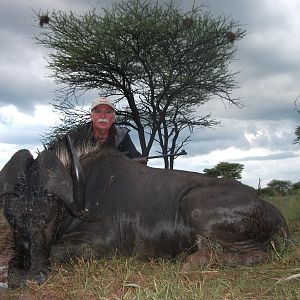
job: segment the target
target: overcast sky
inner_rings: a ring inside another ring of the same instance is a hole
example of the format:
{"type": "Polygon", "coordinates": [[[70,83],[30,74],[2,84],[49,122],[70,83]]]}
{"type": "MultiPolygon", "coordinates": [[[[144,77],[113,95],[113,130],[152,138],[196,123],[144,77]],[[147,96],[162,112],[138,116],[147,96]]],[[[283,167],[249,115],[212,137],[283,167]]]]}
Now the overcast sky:
{"type": "MultiPolygon", "coordinates": [[[[234,95],[241,97],[245,105],[243,109],[225,106],[220,100],[214,99],[200,109],[202,114],[210,113],[221,122],[221,126],[205,130],[195,130],[190,142],[185,148],[189,155],[176,159],[175,168],[201,172],[206,168],[211,168],[221,161],[244,163],[245,168],[242,174],[242,182],[256,187],[260,177],[264,186],[273,179],[289,180],[294,183],[300,181],[299,169],[300,161],[300,145],[293,145],[294,131],[300,120],[300,116],[295,109],[295,101],[300,93],[300,40],[299,36],[300,20],[300,1],[296,0],[195,0],[197,5],[204,4],[215,16],[224,15],[239,22],[249,32],[244,39],[237,43],[238,50],[237,59],[232,65],[232,70],[241,72],[237,77],[240,88],[234,91],[234,95]]],[[[55,98],[55,85],[48,76],[50,72],[46,67],[47,50],[35,44],[34,37],[39,31],[33,10],[40,11],[64,10],[69,11],[85,12],[93,6],[109,6],[110,0],[43,0],[0,0],[0,131],[0,170],[17,149],[27,148],[34,152],[42,147],[40,140],[42,135],[57,119],[48,103],[55,98]]],[[[183,2],[185,7],[191,8],[194,0],[174,1],[178,3],[183,2]]],[[[163,166],[159,160],[152,160],[150,166],[163,166]]],[[[86,98],[87,102],[94,100],[86,98]]]]}

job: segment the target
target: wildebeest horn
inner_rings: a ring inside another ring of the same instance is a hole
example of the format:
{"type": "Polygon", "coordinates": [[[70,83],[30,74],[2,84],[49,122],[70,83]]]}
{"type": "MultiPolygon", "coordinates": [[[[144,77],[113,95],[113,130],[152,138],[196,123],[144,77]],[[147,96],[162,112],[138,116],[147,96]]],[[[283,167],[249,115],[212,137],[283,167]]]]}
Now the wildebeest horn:
{"type": "Polygon", "coordinates": [[[70,157],[70,165],[71,175],[73,183],[73,198],[72,213],[77,217],[85,221],[94,222],[99,221],[99,219],[91,215],[88,211],[84,209],[85,205],[85,178],[75,149],[71,139],[67,133],[66,140],[68,149],[70,157]]]}

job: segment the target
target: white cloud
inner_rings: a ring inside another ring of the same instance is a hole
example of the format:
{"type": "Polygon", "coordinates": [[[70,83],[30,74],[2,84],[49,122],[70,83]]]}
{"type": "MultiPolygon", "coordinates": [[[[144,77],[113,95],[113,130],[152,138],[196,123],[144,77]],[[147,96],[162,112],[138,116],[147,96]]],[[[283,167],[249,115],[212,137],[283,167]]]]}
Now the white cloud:
{"type": "MultiPolygon", "coordinates": [[[[295,182],[300,181],[300,175],[299,177],[298,167],[300,164],[300,149],[297,153],[297,156],[287,157],[280,157],[280,152],[272,152],[263,148],[256,148],[245,151],[231,147],[223,150],[213,151],[206,155],[198,155],[190,157],[178,157],[175,161],[175,169],[199,172],[202,173],[205,168],[212,168],[220,162],[225,161],[229,162],[240,163],[244,165],[244,169],[242,173],[242,182],[253,187],[258,187],[259,177],[261,180],[261,186],[264,187],[273,179],[288,180],[295,182]]],[[[163,159],[154,159],[149,161],[148,166],[155,167],[163,168],[163,159]]]]}
{"type": "Polygon", "coordinates": [[[4,165],[17,150],[25,148],[30,150],[35,157],[37,149],[42,150],[43,148],[42,144],[40,141],[47,128],[48,128],[58,122],[58,117],[51,110],[48,106],[39,105],[35,107],[35,109],[32,113],[32,115],[25,114],[21,112],[13,105],[9,105],[0,108],[0,121],[1,141],[0,170],[4,165]]]}
{"type": "Polygon", "coordinates": [[[0,117],[1,123],[7,124],[11,127],[16,129],[17,128],[24,125],[47,126],[53,125],[54,123],[58,121],[58,116],[53,112],[49,106],[41,105],[36,105],[32,116],[21,112],[13,105],[7,105],[9,106],[4,106],[0,108],[0,117]]]}

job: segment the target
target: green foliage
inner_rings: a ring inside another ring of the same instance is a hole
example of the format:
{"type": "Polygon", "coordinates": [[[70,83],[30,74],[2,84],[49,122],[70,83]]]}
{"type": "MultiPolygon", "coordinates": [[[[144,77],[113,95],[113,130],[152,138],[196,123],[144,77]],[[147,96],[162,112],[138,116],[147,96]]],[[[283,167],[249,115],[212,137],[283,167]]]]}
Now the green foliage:
{"type": "MultiPolygon", "coordinates": [[[[66,105],[73,95],[90,90],[97,90],[102,95],[113,95],[120,104],[118,108],[118,121],[138,131],[142,152],[147,156],[154,142],[160,145],[162,154],[175,153],[187,143],[189,136],[181,137],[183,132],[191,134],[194,127],[209,127],[219,124],[208,114],[201,116],[195,114],[197,109],[214,95],[235,105],[239,105],[239,99],[232,98],[231,90],[236,87],[235,74],[229,70],[229,65],[236,55],[236,42],[245,35],[245,31],[241,29],[238,23],[222,17],[214,17],[197,6],[188,11],[184,11],[171,2],[162,4],[146,0],[128,0],[126,1],[114,2],[112,6],[99,13],[94,9],[81,15],[59,11],[52,12],[49,23],[42,28],[40,33],[36,38],[38,44],[53,50],[50,54],[49,66],[57,83],[64,85],[63,93],[56,107],[65,111],[66,105]]],[[[69,109],[64,120],[73,124],[81,122],[71,119],[80,117],[76,113],[72,115],[72,109],[69,109]]]]}
{"type": "Polygon", "coordinates": [[[291,191],[292,187],[292,182],[287,180],[277,180],[275,179],[273,180],[267,184],[268,187],[274,190],[278,193],[281,194],[285,194],[291,191]]]}
{"type": "Polygon", "coordinates": [[[220,162],[214,167],[210,169],[207,168],[202,171],[206,174],[221,178],[241,179],[242,178],[241,174],[244,168],[244,164],[234,163],[224,162],[220,162]]]}

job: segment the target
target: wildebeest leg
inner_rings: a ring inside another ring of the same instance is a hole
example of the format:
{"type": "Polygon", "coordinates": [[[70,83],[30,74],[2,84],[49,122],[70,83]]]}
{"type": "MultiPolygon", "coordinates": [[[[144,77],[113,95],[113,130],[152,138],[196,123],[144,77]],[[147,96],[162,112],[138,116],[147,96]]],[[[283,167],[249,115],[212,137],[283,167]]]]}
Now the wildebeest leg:
{"type": "Polygon", "coordinates": [[[199,237],[197,241],[197,246],[198,250],[187,257],[185,259],[183,262],[182,267],[182,271],[188,271],[190,270],[192,266],[203,267],[207,267],[212,262],[213,258],[213,253],[210,248],[208,240],[204,238],[199,237]]]}
{"type": "Polygon", "coordinates": [[[265,262],[268,258],[268,253],[262,250],[254,252],[242,253],[235,252],[229,253],[224,253],[216,256],[211,252],[204,249],[201,249],[186,258],[182,266],[182,271],[189,271],[193,266],[198,267],[206,267],[209,265],[214,264],[230,266],[236,266],[240,265],[249,266],[265,262]]]}
{"type": "MultiPolygon", "coordinates": [[[[251,265],[265,261],[268,256],[268,250],[270,243],[280,231],[287,227],[286,226],[284,219],[278,210],[270,204],[258,199],[256,195],[250,190],[239,186],[231,189],[221,186],[213,187],[197,188],[187,193],[183,198],[181,202],[181,214],[185,221],[198,237],[202,237],[220,246],[225,251],[216,257],[216,262],[223,263],[227,265],[251,265]]],[[[190,261],[198,262],[202,264],[207,256],[204,251],[210,251],[209,247],[198,246],[198,251],[189,258],[190,261]]]]}
{"type": "Polygon", "coordinates": [[[205,238],[199,238],[197,243],[198,245],[198,250],[187,257],[184,261],[182,267],[182,271],[189,271],[192,266],[201,267],[206,267],[209,265],[214,264],[230,266],[235,266],[240,265],[249,266],[265,262],[268,258],[268,254],[266,250],[262,248],[244,252],[236,250],[229,251],[221,245],[217,245],[216,243],[209,240],[205,238]]]}
{"type": "Polygon", "coordinates": [[[249,252],[236,252],[226,253],[219,257],[219,261],[221,264],[225,264],[231,266],[242,265],[247,266],[251,266],[257,264],[263,263],[263,262],[267,261],[268,257],[268,253],[265,251],[261,249],[262,250],[258,250],[249,252]]]}

